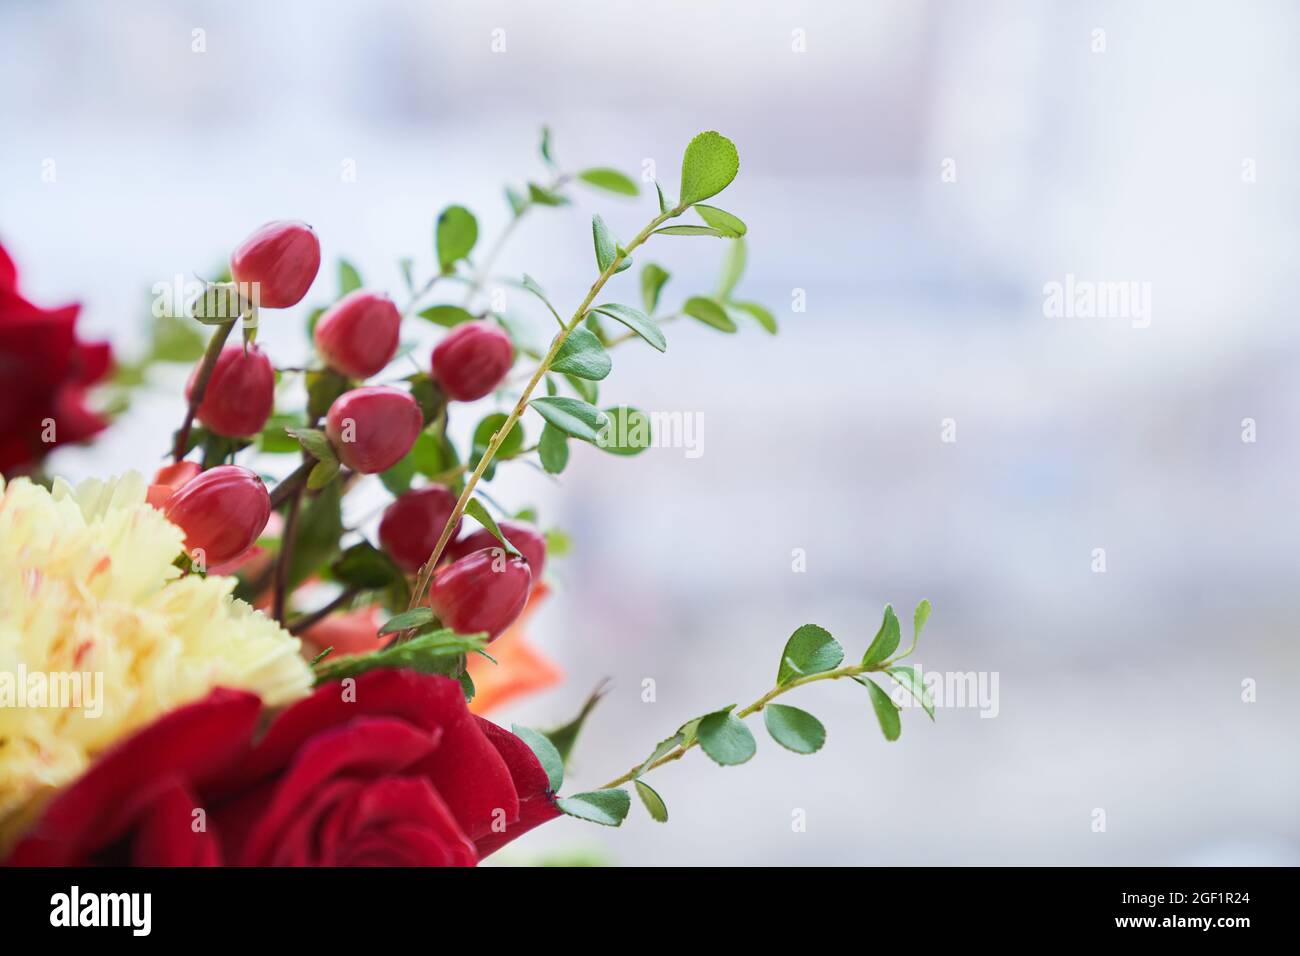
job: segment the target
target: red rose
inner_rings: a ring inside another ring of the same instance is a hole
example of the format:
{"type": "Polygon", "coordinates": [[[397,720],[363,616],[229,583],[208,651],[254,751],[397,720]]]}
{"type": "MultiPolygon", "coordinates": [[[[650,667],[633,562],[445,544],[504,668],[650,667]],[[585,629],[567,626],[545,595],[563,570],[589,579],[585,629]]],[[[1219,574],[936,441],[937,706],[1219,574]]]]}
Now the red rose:
{"type": "Polygon", "coordinates": [[[87,343],[77,340],[75,326],[80,306],[75,304],[48,311],[31,303],[18,293],[16,268],[4,249],[0,246],[0,381],[4,381],[5,401],[0,404],[0,474],[26,471],[41,461],[55,444],[88,440],[108,423],[84,404],[85,389],[105,377],[111,365],[111,350],[107,342],[87,343]],[[52,420],[52,433],[46,426],[52,420]]]}
{"type": "Polygon", "coordinates": [[[329,684],[281,713],[254,744],[262,706],[254,694],[222,689],[162,717],[103,755],[84,775],[52,800],[6,861],[11,865],[469,865],[557,813],[545,772],[531,750],[516,736],[468,712],[459,683],[449,678],[401,670],[380,670],[358,676],[351,696],[340,683],[329,684]]]}

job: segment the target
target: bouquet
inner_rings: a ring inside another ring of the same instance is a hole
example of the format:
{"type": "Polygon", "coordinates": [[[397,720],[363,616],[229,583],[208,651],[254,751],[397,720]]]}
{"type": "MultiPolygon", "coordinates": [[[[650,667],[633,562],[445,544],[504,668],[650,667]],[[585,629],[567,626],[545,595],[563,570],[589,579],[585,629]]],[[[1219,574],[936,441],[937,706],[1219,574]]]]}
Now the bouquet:
{"type": "Polygon", "coordinates": [[[737,148],[718,132],[701,132],[685,148],[676,198],[651,176],[655,202],[644,229],[619,238],[598,214],[590,221],[595,278],[577,306],[561,310],[529,274],[510,282],[556,328],[546,348],[532,348],[497,294],[485,296],[501,246],[523,217],[567,203],[575,186],[638,198],[643,186],[614,168],[561,169],[546,130],[539,148],[546,177],[506,191],[512,217],[499,241],[481,252],[477,218],[460,204],[444,208],[434,222],[434,273],[417,278],[413,259],[401,260],[406,300],[401,307],[340,261],[338,296],[309,315],[312,360],[290,369],[256,342],[263,315],[299,305],[319,278],[321,250],[313,228],[296,221],[269,221],[233,249],[227,274],[204,280],[179,311],[160,307],[148,356],[113,373],[113,389],[142,382],[151,361],[193,361],[183,416],[151,481],[136,472],[73,485],[42,473],[45,454],[57,443],[90,439],[108,420],[85,404],[88,389],[109,375],[109,349],[75,338],[76,307],[44,311],[18,296],[16,269],[0,252],[0,359],[17,397],[0,417],[0,858],[14,865],[472,865],[528,831],[562,815],[618,827],[637,798],[654,821],[668,821],[668,804],[646,777],[697,749],[722,767],[746,763],[758,748],[747,718],[759,715],[775,743],[802,755],[820,750],[827,734],[816,717],[783,698],[810,683],[843,680],[863,686],[887,741],[900,736],[900,691],[933,716],[933,700],[918,671],[907,664],[931,607],[916,607],[907,649],[893,608],[854,664],[827,630],[809,623],[791,633],[777,661],[773,685],[746,706],[721,706],[650,735],[622,771],[594,790],[566,787],[565,770],[583,724],[604,692],[592,693],[574,718],[553,729],[502,728],[482,715],[498,702],[559,680],[559,668],[529,645],[521,623],[546,596],[545,568],[569,546],[562,532],[540,532],[536,513],[509,511],[485,490],[501,466],[517,461],[561,477],[575,441],[625,457],[651,446],[652,417],[632,405],[602,405],[598,396],[617,347],[667,348],[666,325],[687,318],[726,334],[749,322],[775,334],[773,313],[737,293],[745,269],[745,222],[711,202],[739,172],[737,148]],[[664,308],[668,270],[641,260],[631,297],[621,276],[655,243],[720,239],[726,247],[717,289],[664,308]],[[344,497],[373,480],[391,497],[376,527],[344,527],[344,497]],[[456,447],[447,424],[483,400],[496,406],[474,426],[470,447],[456,447]],[[428,321],[443,332],[427,358],[402,346],[402,327],[428,321]]]}

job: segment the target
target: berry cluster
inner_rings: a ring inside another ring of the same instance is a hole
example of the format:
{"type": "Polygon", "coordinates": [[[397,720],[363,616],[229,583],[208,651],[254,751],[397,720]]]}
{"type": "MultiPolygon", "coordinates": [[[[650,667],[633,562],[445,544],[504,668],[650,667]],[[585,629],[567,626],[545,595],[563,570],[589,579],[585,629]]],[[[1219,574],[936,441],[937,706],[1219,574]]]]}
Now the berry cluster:
{"type": "MultiPolygon", "coordinates": [[[[328,451],[317,448],[316,459],[331,455],[354,474],[367,475],[388,471],[408,454],[427,422],[420,405],[410,392],[392,386],[359,384],[387,367],[398,351],[401,313],[386,295],[357,288],[319,316],[312,332],[318,356],[346,385],[323,416],[328,451]]],[[[505,522],[500,529],[521,554],[508,554],[490,530],[478,531],[452,543],[428,590],[427,603],[445,626],[463,634],[486,633],[491,641],[519,616],[545,559],[545,540],[530,524],[505,522]]],[[[226,463],[201,471],[196,463],[180,460],[159,472],[149,498],[184,532],[187,551],[207,567],[232,564],[250,551],[265,530],[272,510],[271,496],[261,478],[248,468],[226,463]]],[[[274,412],[276,373],[267,354],[247,339],[243,345],[227,345],[193,372],[186,389],[196,420],[213,435],[242,440],[261,434],[274,412]]],[[[319,272],[320,246],[312,227],[297,221],[275,221],[256,229],[231,255],[230,273],[244,299],[260,308],[288,308],[302,300],[319,272]]],[[[498,388],[513,363],[514,349],[505,331],[483,319],[455,327],[433,350],[430,376],[440,401],[476,401],[498,388]]],[[[427,562],[456,506],[457,496],[446,486],[433,484],[403,493],[388,507],[380,527],[380,542],[392,561],[405,572],[416,572],[427,562]]]]}

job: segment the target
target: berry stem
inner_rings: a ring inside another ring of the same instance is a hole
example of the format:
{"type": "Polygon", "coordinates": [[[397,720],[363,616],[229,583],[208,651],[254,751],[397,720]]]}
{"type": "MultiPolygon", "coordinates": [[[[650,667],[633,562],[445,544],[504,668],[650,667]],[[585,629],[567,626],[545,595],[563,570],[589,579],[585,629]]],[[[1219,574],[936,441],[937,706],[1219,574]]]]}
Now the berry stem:
{"type": "MultiPolygon", "coordinates": [[[[774,699],[796,688],[819,681],[841,679],[847,677],[854,677],[865,673],[882,672],[893,665],[893,660],[868,666],[852,665],[825,672],[809,675],[775,687],[743,709],[735,712],[735,716],[742,720],[761,711],[774,699]]],[[[603,785],[600,789],[611,789],[629,782],[656,768],[679,759],[698,744],[698,737],[686,745],[678,747],[643,769],[643,764],[638,764],[626,773],[603,785]]]]}
{"type": "Polygon", "coordinates": [[[173,451],[173,461],[178,462],[184,457],[196,412],[204,397],[206,389],[218,359],[237,320],[232,320],[216,327],[209,341],[200,365],[187,405],[187,410],[181,428],[177,431],[173,451]]]}
{"type": "Polygon", "coordinates": [[[662,223],[681,214],[687,206],[681,205],[676,208],[659,214],[624,247],[620,249],[612,260],[596,279],[570,320],[556,336],[546,354],[537,367],[507,419],[494,434],[476,467],[470,475],[430,557],[421,568],[408,607],[413,608],[419,606],[426,592],[434,570],[469,502],[480,479],[506,437],[527,407],[533,391],[549,370],[565,340],[585,317],[589,308],[609,278],[614,275],[623,259],[647,240],[662,223]]]}

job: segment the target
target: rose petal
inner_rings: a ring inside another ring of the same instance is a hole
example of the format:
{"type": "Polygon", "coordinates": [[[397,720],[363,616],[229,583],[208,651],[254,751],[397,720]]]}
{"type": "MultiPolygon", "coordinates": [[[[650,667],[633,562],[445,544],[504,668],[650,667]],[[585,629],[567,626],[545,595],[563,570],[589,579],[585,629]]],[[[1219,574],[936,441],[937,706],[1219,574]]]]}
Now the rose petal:
{"type": "Polygon", "coordinates": [[[559,815],[549,784],[549,777],[530,747],[519,737],[483,718],[475,719],[489,743],[496,748],[508,767],[520,802],[519,818],[508,823],[504,829],[494,829],[474,839],[481,860],[502,846],[541,824],[559,815]]]}

